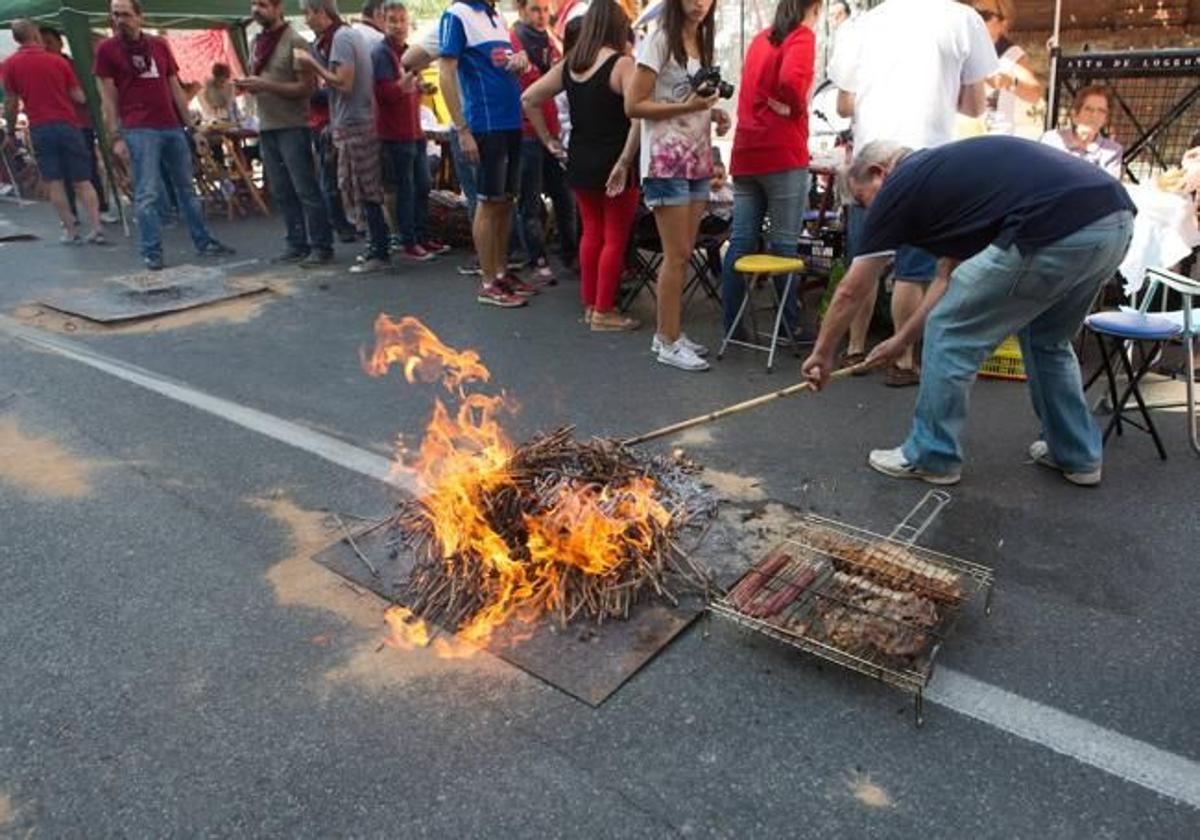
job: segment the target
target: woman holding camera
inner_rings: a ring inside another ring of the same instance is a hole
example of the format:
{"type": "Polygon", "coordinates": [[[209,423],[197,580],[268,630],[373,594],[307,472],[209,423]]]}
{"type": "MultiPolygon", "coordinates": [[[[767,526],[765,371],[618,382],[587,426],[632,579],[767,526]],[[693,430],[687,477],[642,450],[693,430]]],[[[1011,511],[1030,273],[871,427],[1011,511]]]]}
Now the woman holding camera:
{"type": "Polygon", "coordinates": [[[715,0],[665,0],[660,27],[639,45],[633,82],[625,90],[625,113],[632,119],[642,119],[641,158],[642,189],[646,204],[653,212],[664,252],[657,279],[657,329],[651,345],[659,362],[689,371],[707,371],[706,348],[688,339],[681,329],[682,292],[699,225],[707,207],[713,168],[710,131],[715,120],[719,135],[729,130],[729,116],[716,106],[720,85],[701,69],[713,69],[715,0]]]}
{"type": "MultiPolygon", "coordinates": [[[[771,221],[767,251],[782,256],[794,256],[808,192],[808,93],[813,79],[816,41],[814,29],[821,9],[819,0],[781,0],[776,8],[773,25],[755,36],[746,54],[738,103],[738,126],[734,137],[730,170],[734,180],[734,210],[730,243],[724,260],[722,298],[726,333],[732,328],[745,292],[743,283],[732,267],[740,256],[756,252],[765,216],[771,221]]],[[[795,329],[798,313],[794,296],[785,303],[785,319],[795,329]]],[[[782,293],[783,277],[778,284],[782,293]]]]}

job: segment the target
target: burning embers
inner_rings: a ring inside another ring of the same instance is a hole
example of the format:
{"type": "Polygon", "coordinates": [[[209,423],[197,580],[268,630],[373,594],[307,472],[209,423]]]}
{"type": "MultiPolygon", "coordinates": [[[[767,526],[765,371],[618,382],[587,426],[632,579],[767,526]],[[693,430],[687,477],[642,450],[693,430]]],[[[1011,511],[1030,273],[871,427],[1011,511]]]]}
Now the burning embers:
{"type": "MultiPolygon", "coordinates": [[[[394,520],[416,560],[403,599],[409,606],[389,610],[388,620],[401,642],[424,645],[431,636],[422,618],[457,632],[461,640],[477,646],[487,643],[496,628],[512,619],[528,623],[550,614],[563,626],[575,619],[627,618],[635,604],[651,596],[674,603],[681,589],[707,589],[708,574],[692,565],[676,542],[683,527],[712,513],[712,503],[686,466],[664,458],[641,458],[610,440],[575,441],[567,427],[515,447],[504,434],[496,416],[508,407],[507,399],[468,390],[491,379],[477,353],[449,348],[416,319],[406,317],[397,322],[381,314],[376,323],[376,347],[364,365],[372,375],[384,375],[394,363],[402,366],[408,382],[440,382],[458,401],[454,412],[438,399],[417,456],[406,464],[403,450],[396,469],[416,476],[420,497],[402,504],[394,520]]],[[[455,655],[455,646],[441,645],[438,652],[455,655]]]]}

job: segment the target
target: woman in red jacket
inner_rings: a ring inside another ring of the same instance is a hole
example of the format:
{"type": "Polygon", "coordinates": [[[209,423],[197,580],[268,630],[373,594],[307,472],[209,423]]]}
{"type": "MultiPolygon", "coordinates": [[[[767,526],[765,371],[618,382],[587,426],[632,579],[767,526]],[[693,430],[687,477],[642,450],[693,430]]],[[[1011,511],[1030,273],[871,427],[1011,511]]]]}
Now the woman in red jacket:
{"type": "MultiPolygon", "coordinates": [[[[730,171],[734,181],[734,208],[730,244],[724,261],[722,297],[726,332],[732,327],[744,294],[743,282],[732,269],[739,256],[757,251],[764,218],[770,217],[769,252],[794,257],[808,190],[808,93],[813,79],[815,55],[815,25],[820,13],[820,0],[781,0],[776,8],[773,25],[756,35],[746,53],[738,103],[738,120],[732,149],[730,171]]],[[[796,324],[795,300],[788,301],[785,310],[789,325],[796,324]]]]}

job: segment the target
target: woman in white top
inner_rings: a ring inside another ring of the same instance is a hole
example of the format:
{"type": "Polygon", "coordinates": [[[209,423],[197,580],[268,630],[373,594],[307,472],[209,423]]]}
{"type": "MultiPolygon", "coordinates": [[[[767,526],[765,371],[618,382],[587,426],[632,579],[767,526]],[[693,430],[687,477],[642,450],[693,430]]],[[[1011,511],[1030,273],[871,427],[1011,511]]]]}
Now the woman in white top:
{"type": "Polygon", "coordinates": [[[1046,132],[1040,141],[1099,166],[1115,178],[1121,179],[1123,163],[1123,146],[1102,133],[1108,122],[1111,111],[1111,96],[1107,88],[1100,85],[1088,85],[1077,91],[1072,104],[1070,126],[1046,132]]]}
{"type": "Polygon", "coordinates": [[[1042,98],[1043,89],[1034,72],[1032,63],[1023,49],[1008,39],[1007,34],[1016,19],[1016,8],[1013,0],[973,0],[972,5],[983,19],[995,47],[1001,70],[987,80],[987,109],[984,119],[988,133],[1012,135],[1015,130],[1018,101],[1030,104],[1038,102],[1042,98]]]}
{"type": "Polygon", "coordinates": [[[719,135],[729,131],[730,117],[717,107],[717,91],[708,88],[694,89],[690,78],[701,68],[713,66],[715,0],[664,0],[661,26],[638,44],[635,76],[625,92],[625,112],[632,119],[642,119],[641,170],[645,203],[653,212],[664,252],[657,279],[657,330],[651,345],[659,362],[690,371],[708,370],[705,347],[689,340],[681,331],[682,291],[701,220],[707,209],[713,169],[711,131],[715,120],[719,135]]]}

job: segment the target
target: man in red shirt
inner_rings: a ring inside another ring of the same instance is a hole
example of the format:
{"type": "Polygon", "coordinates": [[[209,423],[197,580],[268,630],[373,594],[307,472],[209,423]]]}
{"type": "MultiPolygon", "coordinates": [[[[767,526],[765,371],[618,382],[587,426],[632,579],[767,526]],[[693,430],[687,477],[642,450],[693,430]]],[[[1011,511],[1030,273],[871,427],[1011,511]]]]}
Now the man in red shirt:
{"type": "Polygon", "coordinates": [[[163,266],[161,225],[156,206],[163,178],[169,176],[196,250],[202,256],[223,256],[234,252],[209,234],[194,186],[191,150],[184,126],[188,119],[187,101],[178,78],[178,67],[166,41],[142,32],[142,9],[139,0],[111,0],[110,13],[115,36],[104,41],[97,47],[94,73],[100,79],[105,126],[113,140],[113,152],[128,163],[133,177],[140,252],[148,270],[160,270],[163,266]]]}
{"type": "MultiPolygon", "coordinates": [[[[87,103],[78,105],[76,110],[77,122],[85,147],[89,152],[89,161],[91,174],[90,181],[98,197],[101,221],[105,224],[112,224],[119,221],[119,217],[112,212],[107,201],[104,183],[101,176],[95,153],[96,145],[96,135],[87,103]]],[[[58,55],[74,69],[74,65],[64,51],[64,41],[61,33],[51,25],[39,24],[41,41],[46,50],[54,55],[58,55]]],[[[79,218],[73,191],[67,191],[68,202],[74,215],[79,218]]]]}
{"type": "Polygon", "coordinates": [[[426,153],[426,139],[420,123],[420,99],[424,86],[417,74],[406,71],[401,65],[409,30],[408,12],[400,0],[388,0],[384,4],[386,36],[371,52],[376,104],[376,129],[382,144],[384,157],[390,164],[395,182],[396,198],[396,218],[405,258],[424,262],[449,249],[445,245],[429,236],[427,224],[430,175],[426,153]]]}
{"type": "Polygon", "coordinates": [[[90,181],[89,151],[85,148],[76,121],[76,106],[86,100],[71,64],[43,49],[37,25],[28,20],[16,20],[12,27],[14,38],[21,47],[4,65],[0,77],[6,93],[5,106],[10,126],[15,124],[18,100],[22,100],[29,123],[31,140],[42,178],[47,184],[51,201],[63,225],[63,243],[81,244],[77,221],[68,203],[65,183],[70,183],[77,199],[85,209],[90,229],[85,241],[103,245],[97,195],[90,181]]]}

